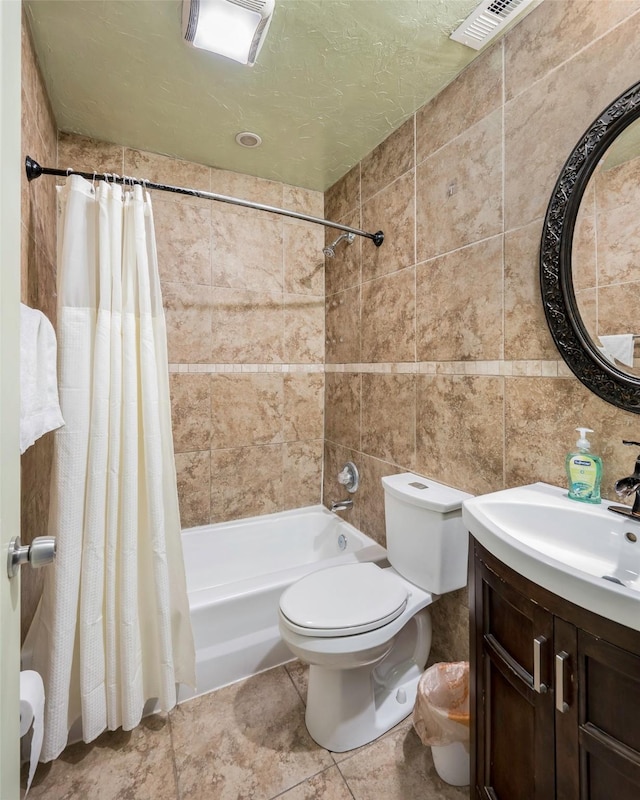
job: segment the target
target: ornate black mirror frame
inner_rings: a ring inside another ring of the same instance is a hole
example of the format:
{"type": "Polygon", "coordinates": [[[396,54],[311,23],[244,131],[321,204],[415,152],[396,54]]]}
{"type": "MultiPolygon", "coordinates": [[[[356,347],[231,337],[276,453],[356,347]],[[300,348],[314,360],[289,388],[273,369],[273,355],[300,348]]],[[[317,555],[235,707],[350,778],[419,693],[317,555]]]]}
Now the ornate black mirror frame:
{"type": "Polygon", "coordinates": [[[572,243],[577,215],[584,192],[591,176],[610,145],[623,130],[640,116],[640,81],[623,93],[600,114],[578,142],[564,166],[553,191],[543,226],[540,255],[540,275],[543,305],[550,332],[563,358],[578,379],[601,398],[625,410],[640,414],[640,377],[634,377],[618,369],[604,357],[594,344],[579,313],[572,280],[572,243]]]}

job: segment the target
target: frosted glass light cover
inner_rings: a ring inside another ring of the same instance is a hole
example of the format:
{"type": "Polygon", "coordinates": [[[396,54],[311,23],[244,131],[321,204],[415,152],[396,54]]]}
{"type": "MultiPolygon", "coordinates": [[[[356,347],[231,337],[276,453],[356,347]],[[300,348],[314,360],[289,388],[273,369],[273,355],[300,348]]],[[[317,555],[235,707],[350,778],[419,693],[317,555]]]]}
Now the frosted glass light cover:
{"type": "Polygon", "coordinates": [[[200,4],[197,28],[193,41],[195,47],[215,52],[247,65],[252,42],[261,19],[261,14],[223,0],[201,0],[200,4]]]}

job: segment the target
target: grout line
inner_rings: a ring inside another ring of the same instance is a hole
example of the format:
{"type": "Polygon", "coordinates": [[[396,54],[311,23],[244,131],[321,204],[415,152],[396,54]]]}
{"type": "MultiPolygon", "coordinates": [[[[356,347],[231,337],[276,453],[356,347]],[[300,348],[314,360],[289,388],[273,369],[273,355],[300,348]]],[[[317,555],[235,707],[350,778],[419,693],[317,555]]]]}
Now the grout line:
{"type": "Polygon", "coordinates": [[[179,775],[176,762],[175,749],[171,717],[171,712],[167,712],[167,717],[169,728],[169,735],[171,750],[173,772],[176,786],[176,800],[181,800],[181,796],[179,775]]]}

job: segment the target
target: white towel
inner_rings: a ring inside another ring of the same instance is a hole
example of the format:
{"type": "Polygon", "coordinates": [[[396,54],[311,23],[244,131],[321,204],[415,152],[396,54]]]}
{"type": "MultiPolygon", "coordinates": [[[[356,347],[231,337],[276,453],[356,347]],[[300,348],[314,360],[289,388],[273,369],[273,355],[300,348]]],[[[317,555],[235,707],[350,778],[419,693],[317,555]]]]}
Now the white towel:
{"type": "Polygon", "coordinates": [[[632,334],[622,334],[618,335],[600,335],[599,338],[602,345],[601,350],[606,357],[613,362],[616,360],[623,364],[630,366],[634,366],[634,348],[635,342],[632,334]]]}
{"type": "Polygon", "coordinates": [[[65,424],[60,411],[57,382],[57,348],[55,332],[50,322],[42,312],[32,309],[21,303],[20,330],[20,450],[21,454],[42,435],[65,424]]]}

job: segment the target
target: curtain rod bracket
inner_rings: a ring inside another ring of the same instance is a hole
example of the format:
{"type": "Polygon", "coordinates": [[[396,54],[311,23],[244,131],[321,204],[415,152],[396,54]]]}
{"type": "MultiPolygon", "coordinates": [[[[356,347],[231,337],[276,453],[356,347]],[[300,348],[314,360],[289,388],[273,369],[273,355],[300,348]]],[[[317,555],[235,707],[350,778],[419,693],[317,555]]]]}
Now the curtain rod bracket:
{"type": "Polygon", "coordinates": [[[37,162],[27,155],[25,159],[25,169],[27,178],[29,182],[39,177],[43,174],[41,166],[37,162]]]}
{"type": "MultiPolygon", "coordinates": [[[[135,184],[140,184],[151,190],[165,191],[213,200],[269,212],[321,225],[354,234],[372,240],[376,247],[380,247],[384,240],[384,232],[371,233],[339,223],[293,211],[205,191],[154,183],[149,181],[132,178],[120,178],[116,176],[109,176],[109,181],[121,184],[125,182],[135,184]]],[[[107,180],[107,176],[103,174],[82,172],[71,169],[65,170],[43,167],[28,155],[25,159],[25,170],[29,183],[43,175],[53,175],[67,177],[71,174],[75,174],[90,180],[107,180]]]]}

